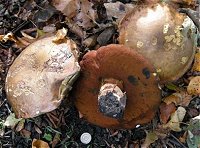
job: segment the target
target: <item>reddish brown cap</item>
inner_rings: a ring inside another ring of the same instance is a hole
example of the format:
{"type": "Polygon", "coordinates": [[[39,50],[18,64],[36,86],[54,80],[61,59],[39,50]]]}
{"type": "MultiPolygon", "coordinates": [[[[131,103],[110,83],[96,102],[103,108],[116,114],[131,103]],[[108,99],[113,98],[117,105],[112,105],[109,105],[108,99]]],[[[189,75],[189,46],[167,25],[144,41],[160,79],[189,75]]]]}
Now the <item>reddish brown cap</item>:
{"type": "Polygon", "coordinates": [[[186,15],[178,13],[176,10],[167,5],[155,4],[153,5],[143,6],[139,6],[130,13],[125,16],[121,22],[119,28],[119,34],[120,32],[119,40],[120,44],[123,44],[137,51],[146,57],[152,62],[156,69],[162,82],[177,80],[179,78],[187,71],[191,64],[193,59],[196,47],[196,29],[193,23],[186,15]]]}
{"type": "Polygon", "coordinates": [[[76,45],[73,41],[68,39],[64,39],[62,43],[57,44],[53,42],[54,36],[50,36],[39,40],[33,43],[23,50],[21,54],[16,58],[14,62],[11,66],[8,72],[6,80],[6,88],[7,98],[11,105],[15,113],[18,118],[29,118],[34,117],[39,115],[56,109],[61,102],[63,94],[62,93],[68,91],[59,90],[60,85],[61,85],[63,80],[69,80],[71,83],[71,80],[78,71],[79,73],[80,67],[77,62],[78,54],[76,45]]]}
{"type": "Polygon", "coordinates": [[[153,117],[159,105],[161,96],[160,91],[158,87],[157,77],[155,75],[153,66],[142,56],[133,50],[121,45],[117,45],[113,44],[99,48],[97,51],[90,51],[85,55],[80,63],[82,69],[82,73],[75,88],[75,104],[78,109],[85,119],[92,123],[103,127],[112,128],[134,128],[137,124],[141,124],[149,122],[153,117]],[[126,94],[127,98],[126,106],[123,118],[119,119],[115,119],[104,115],[99,111],[98,106],[98,94],[103,80],[108,78],[112,78],[123,82],[123,90],[126,94]]]}

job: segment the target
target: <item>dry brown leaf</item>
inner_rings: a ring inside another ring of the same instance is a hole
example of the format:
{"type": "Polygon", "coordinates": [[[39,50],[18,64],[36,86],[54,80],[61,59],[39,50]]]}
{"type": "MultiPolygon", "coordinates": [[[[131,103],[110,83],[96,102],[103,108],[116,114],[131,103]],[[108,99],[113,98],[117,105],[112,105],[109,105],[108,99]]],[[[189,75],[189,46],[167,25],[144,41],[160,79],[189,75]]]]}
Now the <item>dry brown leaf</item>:
{"type": "Polygon", "coordinates": [[[200,76],[195,76],[197,77],[194,77],[191,79],[187,88],[187,92],[192,95],[200,95],[200,76]]]}
{"type": "Polygon", "coordinates": [[[31,136],[31,132],[25,129],[22,129],[20,132],[21,135],[26,138],[30,138],[31,136]]]}
{"type": "Polygon", "coordinates": [[[165,103],[161,103],[160,108],[160,119],[163,124],[166,124],[168,120],[172,113],[174,113],[176,110],[176,105],[175,107],[174,103],[167,104],[165,103]]]}
{"type": "Polygon", "coordinates": [[[41,141],[43,140],[33,139],[32,144],[32,148],[50,148],[47,142],[41,141]]]}
{"type": "Polygon", "coordinates": [[[87,47],[90,47],[95,46],[95,45],[97,41],[97,35],[93,35],[89,37],[84,40],[83,40],[82,44],[87,47]]]}
{"type": "Polygon", "coordinates": [[[191,100],[192,100],[192,96],[187,93],[188,92],[182,91],[180,92],[173,93],[172,95],[171,95],[165,98],[164,97],[163,103],[164,101],[167,105],[173,102],[173,104],[174,102],[176,106],[179,105],[184,106],[188,106],[191,100]]]}
{"type": "Polygon", "coordinates": [[[55,43],[57,43],[63,40],[63,38],[64,40],[67,34],[67,29],[63,28],[61,29],[59,29],[56,34],[54,39],[52,41],[55,43]]]}
{"type": "Polygon", "coordinates": [[[54,24],[49,24],[51,25],[44,26],[42,31],[46,33],[54,33],[56,30],[56,28],[54,24]]]}
{"type": "Polygon", "coordinates": [[[83,28],[87,29],[95,26],[97,17],[98,17],[97,12],[97,11],[93,9],[93,3],[89,2],[91,1],[85,0],[81,0],[80,7],[80,11],[76,16],[74,19],[75,23],[76,23],[83,28]]]}
{"type": "Polygon", "coordinates": [[[178,132],[182,130],[180,127],[180,122],[182,122],[185,116],[186,112],[186,110],[182,107],[178,107],[178,108],[171,116],[171,118],[169,122],[166,122],[168,123],[161,126],[164,128],[169,128],[174,131],[177,131],[178,132]]]}
{"type": "Polygon", "coordinates": [[[146,148],[150,146],[150,144],[154,143],[157,139],[158,141],[158,136],[157,135],[154,131],[152,132],[147,133],[147,135],[145,141],[142,145],[141,147],[144,148],[146,148]]]}
{"type": "Polygon", "coordinates": [[[79,13],[78,13],[75,19],[74,19],[77,24],[82,27],[87,29],[88,28],[94,27],[96,25],[92,22],[94,21],[91,21],[90,17],[88,17],[88,15],[82,12],[81,12],[79,13]]]}
{"type": "Polygon", "coordinates": [[[127,13],[133,9],[134,7],[134,5],[132,4],[124,4],[120,2],[117,2],[113,3],[104,3],[104,5],[106,9],[108,19],[112,20],[112,18],[116,18],[117,19],[116,22],[119,23],[119,22],[125,15],[127,13]]]}
{"type": "Polygon", "coordinates": [[[21,131],[24,127],[25,119],[23,119],[20,121],[19,122],[16,127],[15,129],[17,132],[21,131]]]}
{"type": "Polygon", "coordinates": [[[193,5],[197,2],[194,2],[197,0],[171,0],[172,2],[180,4],[184,4],[188,6],[193,5]]]}
{"type": "Polygon", "coordinates": [[[16,38],[15,38],[13,33],[9,32],[11,33],[7,33],[6,35],[0,35],[0,41],[3,42],[7,42],[9,40],[10,41],[17,42],[16,38]]]}
{"type": "Polygon", "coordinates": [[[87,15],[93,22],[97,22],[95,21],[98,15],[97,14],[96,10],[93,9],[92,6],[93,8],[93,3],[92,3],[87,0],[81,0],[81,11],[87,15]]]}
{"type": "Polygon", "coordinates": [[[200,53],[197,53],[196,52],[195,57],[194,63],[192,69],[194,71],[198,71],[199,73],[200,69],[200,53]]]}
{"type": "Polygon", "coordinates": [[[79,8],[80,8],[80,5],[79,0],[52,0],[52,4],[56,9],[60,11],[66,16],[69,18],[72,18],[76,16],[79,8]]]}
{"type": "Polygon", "coordinates": [[[39,134],[42,134],[42,132],[38,126],[37,128],[36,124],[34,127],[36,132],[39,134]]]}
{"type": "Polygon", "coordinates": [[[71,32],[75,33],[79,38],[84,39],[86,35],[86,32],[84,31],[83,30],[80,26],[78,26],[75,22],[70,19],[66,17],[65,20],[66,20],[66,24],[67,24],[71,32]]]}
{"type": "Polygon", "coordinates": [[[154,131],[160,140],[161,139],[165,139],[167,136],[168,134],[169,136],[170,130],[171,129],[165,129],[160,125],[158,125],[156,129],[154,131]]]}
{"type": "Polygon", "coordinates": [[[180,142],[182,143],[186,143],[187,133],[186,131],[181,137],[179,137],[180,142]]]}
{"type": "Polygon", "coordinates": [[[54,137],[52,143],[51,141],[52,148],[54,148],[56,145],[60,140],[60,134],[56,133],[56,135],[54,137]]]}

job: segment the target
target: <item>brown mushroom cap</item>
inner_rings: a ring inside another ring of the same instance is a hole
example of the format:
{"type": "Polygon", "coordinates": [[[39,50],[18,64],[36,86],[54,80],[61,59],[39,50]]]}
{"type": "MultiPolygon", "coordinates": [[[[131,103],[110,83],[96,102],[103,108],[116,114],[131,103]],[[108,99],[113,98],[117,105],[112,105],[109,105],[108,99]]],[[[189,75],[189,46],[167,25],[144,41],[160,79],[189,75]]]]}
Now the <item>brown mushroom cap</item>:
{"type": "Polygon", "coordinates": [[[86,54],[85,55],[80,63],[82,69],[82,73],[75,88],[75,104],[78,109],[85,119],[94,124],[98,125],[102,127],[111,128],[134,128],[137,124],[141,124],[149,122],[153,117],[159,105],[160,101],[160,91],[158,87],[157,78],[154,74],[154,69],[152,65],[142,56],[133,50],[121,45],[116,45],[112,45],[104,46],[100,48],[96,51],[91,51],[86,54]],[[126,107],[124,113],[123,118],[119,119],[116,119],[106,116],[99,111],[98,106],[98,94],[103,80],[108,78],[112,78],[123,82],[123,90],[126,94],[127,98],[126,107]]]}
{"type": "Polygon", "coordinates": [[[11,105],[15,113],[18,118],[29,118],[37,116],[43,113],[51,111],[57,108],[61,102],[61,98],[59,92],[59,88],[61,84],[64,79],[70,79],[81,69],[77,61],[78,55],[77,48],[75,43],[69,39],[65,39],[62,43],[57,44],[52,42],[55,36],[51,36],[39,40],[33,43],[26,48],[22,52],[15,60],[11,66],[8,72],[6,80],[6,88],[7,98],[11,105]]]}
{"type": "Polygon", "coordinates": [[[194,56],[196,44],[196,29],[193,23],[186,15],[178,13],[175,9],[172,8],[167,5],[157,4],[152,5],[148,5],[140,6],[136,8],[130,13],[125,16],[121,22],[119,28],[119,34],[120,32],[119,40],[120,44],[123,44],[129,47],[134,49],[146,57],[152,62],[156,69],[162,82],[171,81],[176,80],[184,74],[190,66],[192,62],[194,56]]]}

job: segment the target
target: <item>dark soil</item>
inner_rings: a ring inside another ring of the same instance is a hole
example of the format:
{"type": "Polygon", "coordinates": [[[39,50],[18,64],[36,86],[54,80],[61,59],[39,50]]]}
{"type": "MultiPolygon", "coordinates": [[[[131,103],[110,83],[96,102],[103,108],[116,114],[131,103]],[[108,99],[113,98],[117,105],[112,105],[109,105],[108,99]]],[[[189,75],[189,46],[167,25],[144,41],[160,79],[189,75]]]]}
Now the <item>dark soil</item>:
{"type": "MultiPolygon", "coordinates": [[[[33,139],[40,139],[47,142],[51,147],[64,148],[68,147],[73,148],[81,147],[82,148],[90,147],[95,148],[103,147],[120,148],[130,148],[141,147],[141,145],[144,141],[146,136],[146,132],[156,129],[160,123],[159,112],[151,122],[145,125],[141,125],[134,129],[130,130],[114,130],[103,128],[90,124],[79,116],[79,114],[76,108],[65,100],[59,108],[51,112],[32,119],[26,119],[24,124],[15,126],[14,128],[2,127],[2,124],[10,114],[12,110],[7,100],[4,88],[7,71],[14,60],[24,48],[17,48],[13,46],[15,42],[9,41],[5,43],[0,41],[0,147],[6,148],[10,148],[14,147],[19,148],[30,148],[33,139]],[[80,138],[81,134],[85,132],[91,133],[92,141],[87,145],[81,143],[80,138]]],[[[0,35],[6,34],[12,32],[15,36],[22,37],[21,30],[28,29],[36,27],[40,29],[49,24],[55,24],[56,30],[65,27],[69,29],[68,36],[72,38],[78,45],[83,56],[88,51],[92,49],[97,49],[98,47],[112,43],[117,43],[118,34],[115,23],[106,19],[106,13],[105,9],[101,3],[95,0],[92,0],[98,13],[98,18],[97,22],[102,25],[86,30],[83,29],[87,36],[96,35],[98,36],[96,44],[91,47],[83,46],[83,40],[78,36],[76,31],[70,30],[69,24],[64,23],[65,18],[61,12],[59,12],[50,5],[47,0],[0,0],[0,35]],[[107,37],[105,39],[105,32],[107,37]]],[[[188,147],[186,143],[180,142],[179,138],[183,136],[184,132],[175,132],[169,131],[165,137],[160,138],[149,147],[156,147],[154,148],[162,147],[179,148],[188,147]]],[[[192,118],[198,115],[200,111],[200,98],[196,95],[187,108],[187,112],[183,122],[187,123],[192,118]]],[[[186,85],[185,81],[190,76],[195,76],[200,75],[199,73],[193,73],[188,71],[182,78],[175,83],[176,85],[184,88],[186,85]]],[[[174,92],[174,91],[163,86],[162,93],[163,98],[174,92]]],[[[136,3],[136,1],[126,0],[123,3],[136,3]]],[[[185,124],[181,124],[183,129],[187,127],[185,124]]]]}

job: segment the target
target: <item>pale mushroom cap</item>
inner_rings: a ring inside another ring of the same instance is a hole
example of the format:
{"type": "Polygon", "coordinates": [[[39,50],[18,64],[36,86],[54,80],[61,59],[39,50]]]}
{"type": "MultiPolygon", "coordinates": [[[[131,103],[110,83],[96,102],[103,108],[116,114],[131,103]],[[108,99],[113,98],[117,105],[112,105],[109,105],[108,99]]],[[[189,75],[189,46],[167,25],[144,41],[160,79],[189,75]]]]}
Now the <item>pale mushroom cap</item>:
{"type": "Polygon", "coordinates": [[[123,44],[136,50],[142,54],[146,57],[152,62],[156,69],[162,82],[171,81],[176,80],[184,74],[190,66],[192,62],[194,55],[196,47],[196,29],[193,23],[186,15],[178,13],[177,11],[167,5],[155,4],[156,5],[145,6],[141,6],[135,9],[130,13],[125,16],[121,22],[119,29],[120,34],[119,39],[120,44],[123,44]]]}
{"type": "Polygon", "coordinates": [[[51,111],[57,108],[61,101],[59,94],[59,88],[63,80],[67,77],[71,75],[80,70],[77,60],[78,56],[77,48],[75,43],[69,39],[67,39],[61,43],[57,44],[52,42],[54,36],[50,36],[39,40],[33,43],[26,48],[15,60],[11,66],[8,72],[6,80],[6,89],[7,97],[17,117],[28,118],[34,117],[40,114],[51,111]]]}

